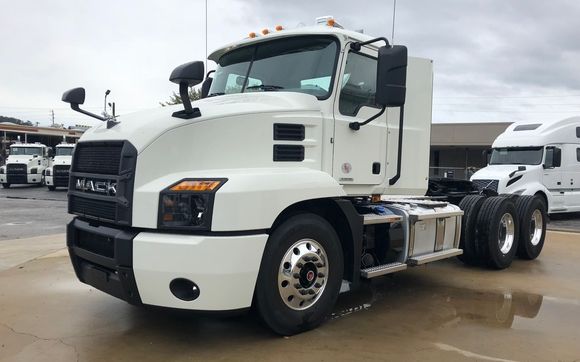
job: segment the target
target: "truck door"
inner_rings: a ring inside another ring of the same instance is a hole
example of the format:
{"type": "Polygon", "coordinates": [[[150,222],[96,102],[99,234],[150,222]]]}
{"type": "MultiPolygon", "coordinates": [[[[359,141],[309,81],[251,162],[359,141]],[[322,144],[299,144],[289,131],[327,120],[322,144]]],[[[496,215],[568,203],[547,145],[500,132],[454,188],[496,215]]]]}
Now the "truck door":
{"type": "Polygon", "coordinates": [[[381,184],[386,176],[386,154],[387,132],[386,112],[368,124],[355,131],[348,127],[351,122],[363,122],[381,111],[374,103],[374,99],[376,88],[376,51],[366,47],[357,52],[350,49],[349,43],[345,50],[346,55],[342,64],[341,76],[338,82],[338,90],[334,105],[334,116],[335,122],[334,139],[333,176],[340,184],[372,185],[381,184]]]}
{"type": "Polygon", "coordinates": [[[550,145],[545,148],[544,162],[543,183],[550,193],[552,197],[552,202],[550,206],[550,212],[566,210],[564,202],[565,198],[565,188],[562,183],[561,154],[561,145],[550,145]]]}
{"type": "Polygon", "coordinates": [[[572,212],[575,211],[580,211],[580,145],[568,144],[563,146],[562,165],[562,182],[564,187],[566,187],[564,201],[568,211],[572,212]]]}

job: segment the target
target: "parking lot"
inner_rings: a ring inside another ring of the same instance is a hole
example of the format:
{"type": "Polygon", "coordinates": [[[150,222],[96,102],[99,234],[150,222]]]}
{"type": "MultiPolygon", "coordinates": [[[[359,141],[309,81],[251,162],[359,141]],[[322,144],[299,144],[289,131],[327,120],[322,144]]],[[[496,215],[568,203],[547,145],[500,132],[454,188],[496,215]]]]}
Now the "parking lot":
{"type": "MultiPolygon", "coordinates": [[[[340,360],[471,360],[494,361],[518,360],[573,361],[580,358],[580,285],[579,281],[580,234],[550,230],[542,256],[537,260],[529,262],[518,260],[506,271],[493,271],[467,267],[455,260],[440,262],[402,272],[364,284],[361,290],[342,295],[329,321],[316,330],[291,337],[277,337],[260,324],[252,313],[233,316],[201,315],[189,312],[131,306],[77,281],[64,248],[65,223],[72,218],[66,214],[66,191],[49,192],[39,187],[17,187],[0,191],[0,361],[53,360],[57,361],[136,360],[340,360]]],[[[579,229],[578,215],[568,215],[551,222],[551,229],[579,229]]]]}

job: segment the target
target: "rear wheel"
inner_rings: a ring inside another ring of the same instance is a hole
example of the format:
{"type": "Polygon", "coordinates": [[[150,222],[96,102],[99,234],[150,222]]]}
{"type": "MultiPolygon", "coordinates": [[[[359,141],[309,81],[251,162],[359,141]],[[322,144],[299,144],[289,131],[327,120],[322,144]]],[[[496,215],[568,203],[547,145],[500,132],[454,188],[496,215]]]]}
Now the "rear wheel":
{"type": "Polygon", "coordinates": [[[504,197],[499,196],[487,198],[484,202],[479,213],[477,223],[477,241],[478,251],[487,265],[496,269],[503,269],[510,266],[516,253],[518,245],[518,228],[519,224],[515,205],[512,200],[504,197]]]}
{"type": "Polygon", "coordinates": [[[6,189],[10,188],[11,184],[9,183],[4,183],[3,182],[2,187],[6,189]]]}
{"type": "Polygon", "coordinates": [[[485,197],[478,195],[470,195],[463,198],[459,204],[459,207],[464,211],[464,215],[462,219],[460,239],[459,247],[463,250],[463,254],[457,257],[466,264],[474,265],[481,261],[476,251],[476,230],[478,214],[485,199],[485,197]]]}
{"type": "Polygon", "coordinates": [[[55,186],[47,185],[49,186],[47,186],[49,191],[55,191],[55,186]]]}
{"type": "Polygon", "coordinates": [[[546,207],[542,199],[536,196],[522,196],[517,199],[515,204],[520,222],[519,235],[519,242],[517,254],[520,258],[532,260],[538,257],[543,247],[545,239],[547,214],[546,207]]]}
{"type": "Polygon", "coordinates": [[[300,214],[289,219],[277,228],[270,237],[263,256],[256,288],[255,301],[259,314],[266,324],[275,332],[282,335],[292,335],[317,327],[331,311],[337,299],[343,277],[343,261],[341,244],[336,232],[326,220],[315,214],[300,214]]]}

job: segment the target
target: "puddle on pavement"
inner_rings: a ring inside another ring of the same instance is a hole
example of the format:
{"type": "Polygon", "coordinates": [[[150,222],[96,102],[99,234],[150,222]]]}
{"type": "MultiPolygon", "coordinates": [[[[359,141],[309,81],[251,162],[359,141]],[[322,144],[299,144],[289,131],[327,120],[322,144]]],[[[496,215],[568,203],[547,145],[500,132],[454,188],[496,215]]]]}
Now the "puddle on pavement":
{"type": "Polygon", "coordinates": [[[532,294],[519,291],[488,291],[449,287],[409,284],[405,277],[401,280],[395,277],[386,280],[365,282],[360,289],[352,293],[341,294],[336,307],[330,318],[333,321],[359,312],[380,313],[391,311],[408,316],[407,321],[413,325],[413,320],[423,329],[444,328],[473,323],[483,326],[501,328],[511,328],[516,317],[532,319],[538,316],[545,298],[538,294],[532,294]]]}

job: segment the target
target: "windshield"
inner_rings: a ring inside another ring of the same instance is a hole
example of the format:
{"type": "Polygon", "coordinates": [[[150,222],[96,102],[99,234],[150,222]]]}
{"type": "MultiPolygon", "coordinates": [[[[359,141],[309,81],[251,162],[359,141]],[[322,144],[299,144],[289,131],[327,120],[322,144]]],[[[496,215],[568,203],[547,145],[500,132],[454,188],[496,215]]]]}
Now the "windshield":
{"type": "Polygon", "coordinates": [[[73,148],[71,147],[57,147],[55,156],[71,156],[73,151],[73,148]]]}
{"type": "Polygon", "coordinates": [[[330,94],[338,51],[337,39],[330,37],[320,37],[304,37],[286,38],[257,44],[229,52],[220,58],[209,92],[209,96],[237,93],[272,91],[285,91],[305,93],[313,95],[320,99],[328,98],[330,94]]]}
{"type": "Polygon", "coordinates": [[[510,164],[523,165],[539,165],[542,161],[543,151],[542,147],[521,147],[517,148],[494,148],[491,155],[490,165],[510,164]]]}
{"type": "Polygon", "coordinates": [[[42,154],[41,149],[40,147],[10,147],[10,155],[40,155],[42,154]]]}

